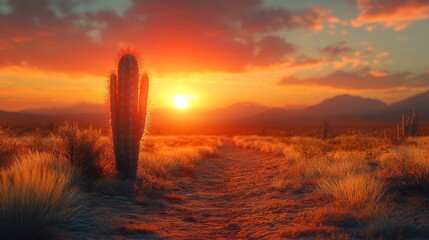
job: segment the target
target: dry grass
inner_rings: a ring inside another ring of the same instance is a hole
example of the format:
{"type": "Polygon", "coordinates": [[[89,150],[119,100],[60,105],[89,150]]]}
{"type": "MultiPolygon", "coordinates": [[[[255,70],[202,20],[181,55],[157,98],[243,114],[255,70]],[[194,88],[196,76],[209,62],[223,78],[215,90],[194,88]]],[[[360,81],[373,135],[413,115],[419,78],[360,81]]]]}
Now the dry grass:
{"type": "Polygon", "coordinates": [[[379,175],[388,183],[391,188],[395,190],[406,191],[416,193],[429,193],[429,151],[428,149],[415,146],[400,146],[393,149],[389,152],[381,155],[378,158],[380,165],[382,169],[379,171],[379,175]]]}
{"type": "Polygon", "coordinates": [[[207,158],[219,156],[219,147],[223,144],[219,137],[199,136],[170,136],[168,137],[150,137],[145,140],[144,147],[140,154],[138,173],[139,178],[141,178],[146,189],[170,189],[178,184],[178,179],[191,176],[198,162],[207,158]]]}
{"type": "MultiPolygon", "coordinates": [[[[394,239],[421,237],[414,231],[420,227],[410,218],[427,205],[429,178],[429,137],[408,139],[402,146],[394,146],[381,139],[357,136],[338,137],[327,140],[304,137],[279,137],[237,136],[232,139],[237,146],[271,154],[281,159],[278,175],[274,177],[271,188],[280,195],[287,193],[299,199],[310,199],[312,206],[294,216],[288,228],[284,229],[283,238],[345,238],[394,239]],[[408,201],[408,198],[418,198],[419,201],[408,201]]],[[[180,202],[184,197],[168,190],[176,189],[189,182],[198,164],[203,164],[211,158],[219,156],[219,148],[222,144],[222,138],[209,136],[158,136],[145,138],[141,148],[137,183],[124,183],[115,179],[113,151],[110,138],[101,136],[99,131],[91,129],[81,130],[74,124],[67,124],[50,138],[32,138],[28,140],[0,133],[0,236],[14,239],[34,237],[57,237],[63,226],[75,216],[79,202],[78,193],[75,187],[77,175],[96,179],[95,188],[98,193],[110,195],[127,194],[136,190],[146,196],[156,191],[163,191],[169,202],[180,202]],[[25,153],[33,150],[44,151],[40,153],[25,153]]],[[[120,225],[116,231],[130,234],[141,233],[152,233],[157,230],[148,225],[120,225]]],[[[276,208],[295,206],[296,202],[276,202],[276,208]]]]}
{"type": "Polygon", "coordinates": [[[5,167],[12,163],[13,158],[18,155],[18,154],[23,147],[23,146],[22,142],[18,139],[14,137],[7,136],[7,135],[1,128],[0,131],[0,169],[5,167]]]}
{"type": "Polygon", "coordinates": [[[31,153],[20,157],[8,168],[0,171],[0,235],[5,238],[10,239],[41,239],[50,238],[56,236],[61,226],[72,218],[76,214],[79,199],[76,188],[74,186],[74,171],[72,167],[64,161],[58,160],[52,155],[44,153],[31,153]]]}
{"type": "MultiPolygon", "coordinates": [[[[238,136],[233,138],[233,142],[238,146],[263,152],[271,153],[284,158],[284,164],[281,168],[279,175],[274,178],[273,187],[281,191],[287,191],[297,194],[310,194],[315,197],[320,196],[319,207],[306,212],[307,218],[294,217],[293,227],[286,229],[284,236],[291,237],[340,237],[344,227],[341,223],[348,222],[347,229],[352,229],[361,238],[390,239],[399,239],[413,236],[414,231],[418,228],[403,210],[406,206],[409,212],[409,206],[401,205],[400,200],[404,191],[415,193],[424,194],[428,193],[429,179],[429,152],[426,148],[429,144],[429,138],[416,138],[409,140],[402,146],[393,146],[385,140],[371,137],[351,136],[343,136],[323,141],[323,140],[305,137],[280,137],[238,136]],[[323,221],[319,219],[343,219],[349,219],[332,225],[332,221],[323,221]],[[328,211],[321,211],[321,209],[331,209],[328,211]]],[[[416,213],[421,206],[413,206],[416,213]]]]}
{"type": "MultiPolygon", "coordinates": [[[[138,167],[138,182],[132,188],[138,192],[149,195],[155,191],[172,189],[180,184],[182,178],[187,178],[191,177],[197,164],[202,160],[213,157],[219,156],[219,148],[222,144],[221,137],[203,136],[149,136],[144,139],[141,146],[138,167]]],[[[114,160],[111,142],[106,138],[100,139],[107,146],[102,154],[100,164],[103,169],[104,175],[96,184],[96,191],[103,194],[112,195],[120,195],[134,192],[129,189],[125,190],[126,188],[130,188],[129,184],[119,182],[115,179],[114,160]]]]}
{"type": "MultiPolygon", "coordinates": [[[[92,129],[80,130],[76,123],[72,124],[67,123],[58,129],[58,136],[60,141],[55,141],[59,143],[56,147],[60,155],[68,160],[84,178],[93,179],[99,178],[102,174],[102,168],[100,165],[101,157],[105,147],[100,140],[101,136],[101,131],[92,129]]],[[[55,139],[57,136],[53,136],[55,139]]]]}
{"type": "Polygon", "coordinates": [[[357,215],[366,214],[361,211],[367,211],[369,214],[381,206],[385,204],[386,194],[385,186],[378,180],[367,174],[363,174],[359,175],[348,175],[343,178],[337,179],[322,179],[317,186],[320,193],[331,200],[333,204],[347,209],[356,210],[357,215]]]}

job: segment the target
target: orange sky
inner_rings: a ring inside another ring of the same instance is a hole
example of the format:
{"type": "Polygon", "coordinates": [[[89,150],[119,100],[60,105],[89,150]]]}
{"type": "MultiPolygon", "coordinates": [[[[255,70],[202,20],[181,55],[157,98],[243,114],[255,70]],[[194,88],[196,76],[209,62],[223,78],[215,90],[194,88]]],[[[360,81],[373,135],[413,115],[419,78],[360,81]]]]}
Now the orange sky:
{"type": "Polygon", "coordinates": [[[102,103],[106,96],[106,75],[115,68],[117,53],[128,47],[138,52],[143,63],[143,68],[151,73],[151,107],[171,107],[175,95],[187,95],[193,108],[216,108],[239,102],[249,101],[271,106],[310,105],[332,96],[345,93],[381,99],[389,103],[429,89],[429,64],[427,60],[429,35],[429,2],[424,0],[408,0],[391,2],[387,0],[362,0],[350,1],[336,0],[312,1],[248,0],[226,1],[167,0],[161,1],[67,1],[63,0],[49,1],[0,0],[0,110],[16,111],[24,109],[66,105],[84,101],[102,103]]]}

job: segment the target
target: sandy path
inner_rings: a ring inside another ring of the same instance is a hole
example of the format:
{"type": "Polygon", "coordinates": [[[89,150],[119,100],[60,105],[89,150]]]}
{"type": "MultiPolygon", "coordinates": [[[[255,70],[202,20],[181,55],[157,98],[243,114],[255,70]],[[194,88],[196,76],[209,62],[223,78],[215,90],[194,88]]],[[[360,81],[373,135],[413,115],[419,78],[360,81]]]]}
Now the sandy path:
{"type": "Polygon", "coordinates": [[[258,237],[262,237],[266,234],[272,234],[272,226],[265,224],[271,222],[270,216],[265,215],[261,204],[269,199],[270,195],[267,191],[271,184],[275,165],[270,169],[265,168],[270,158],[253,152],[240,149],[228,144],[222,148],[222,157],[201,162],[197,168],[196,175],[189,187],[189,194],[185,195],[184,202],[167,210],[165,215],[153,219],[161,229],[161,236],[176,238],[198,239],[217,238],[258,237]],[[265,233],[260,231],[266,229],[265,233]]]}
{"type": "Polygon", "coordinates": [[[193,178],[183,184],[185,185],[173,194],[180,196],[178,201],[171,201],[160,208],[138,205],[125,199],[117,198],[113,203],[111,198],[99,198],[95,204],[98,209],[108,208],[118,218],[111,220],[119,223],[140,224],[144,223],[156,226],[155,234],[146,234],[141,232],[119,233],[108,238],[128,239],[139,238],[155,239],[159,238],[174,239],[243,239],[278,238],[283,227],[287,225],[293,214],[299,206],[293,205],[298,201],[299,195],[278,192],[272,188],[272,182],[277,173],[281,159],[275,157],[270,154],[263,154],[248,150],[238,148],[227,142],[221,149],[221,157],[217,158],[204,160],[199,162],[193,178]]]}

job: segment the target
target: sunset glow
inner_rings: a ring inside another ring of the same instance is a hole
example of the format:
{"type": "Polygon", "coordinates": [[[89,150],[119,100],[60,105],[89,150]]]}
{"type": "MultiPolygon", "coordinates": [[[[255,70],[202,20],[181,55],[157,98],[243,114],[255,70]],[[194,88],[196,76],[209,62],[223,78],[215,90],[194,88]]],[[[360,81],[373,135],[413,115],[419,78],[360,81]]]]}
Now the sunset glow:
{"type": "Polygon", "coordinates": [[[118,1],[33,1],[0,0],[0,21],[9,23],[0,27],[4,39],[0,43],[0,110],[17,111],[24,109],[66,106],[79,102],[88,102],[104,104],[106,75],[115,67],[117,54],[128,48],[138,53],[144,71],[149,70],[151,78],[152,98],[151,104],[152,108],[172,108],[171,97],[179,91],[197,91],[201,100],[191,106],[210,110],[240,102],[253,102],[272,107],[282,107],[286,105],[311,105],[339,94],[349,94],[378,99],[392,103],[425,91],[429,89],[429,66],[425,59],[429,52],[426,44],[428,40],[429,6],[428,1],[396,1],[392,4],[390,0],[322,1],[245,0],[231,1],[159,1],[155,0],[141,1],[124,0],[118,1]]]}
{"type": "Polygon", "coordinates": [[[429,223],[429,111],[429,0],[0,0],[0,239],[304,239],[428,239],[429,223]]]}
{"type": "Polygon", "coordinates": [[[179,109],[184,109],[189,107],[189,100],[186,96],[182,95],[177,95],[176,97],[175,95],[173,102],[175,107],[179,109]]]}

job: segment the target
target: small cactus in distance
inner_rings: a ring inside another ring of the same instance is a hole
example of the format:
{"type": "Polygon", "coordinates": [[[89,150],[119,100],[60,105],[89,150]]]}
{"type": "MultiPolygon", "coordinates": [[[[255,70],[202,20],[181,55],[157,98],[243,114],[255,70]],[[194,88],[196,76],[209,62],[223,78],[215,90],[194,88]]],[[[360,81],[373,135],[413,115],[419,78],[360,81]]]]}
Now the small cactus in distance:
{"type": "Polygon", "coordinates": [[[118,178],[122,180],[135,180],[137,173],[137,166],[141,139],[144,132],[146,120],[148,92],[148,75],[145,73],[139,80],[139,69],[136,57],[130,54],[125,54],[120,58],[118,66],[117,72],[111,74],[110,79],[110,103],[111,123],[113,139],[115,160],[118,178]]]}
{"type": "Polygon", "coordinates": [[[412,136],[417,136],[417,130],[418,132],[417,123],[417,114],[415,108],[413,108],[413,111],[411,116],[410,125],[410,131],[412,136]]]}
{"type": "Polygon", "coordinates": [[[329,129],[328,120],[324,117],[323,116],[322,123],[322,137],[323,139],[327,139],[328,137],[328,133],[329,129]]]}
{"type": "Polygon", "coordinates": [[[406,117],[404,113],[402,113],[401,132],[402,138],[404,138],[407,136],[417,136],[418,127],[417,126],[417,115],[415,109],[416,108],[413,108],[412,115],[407,117],[406,117]]]}

